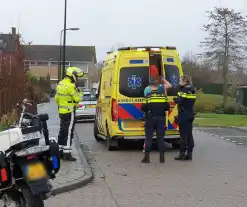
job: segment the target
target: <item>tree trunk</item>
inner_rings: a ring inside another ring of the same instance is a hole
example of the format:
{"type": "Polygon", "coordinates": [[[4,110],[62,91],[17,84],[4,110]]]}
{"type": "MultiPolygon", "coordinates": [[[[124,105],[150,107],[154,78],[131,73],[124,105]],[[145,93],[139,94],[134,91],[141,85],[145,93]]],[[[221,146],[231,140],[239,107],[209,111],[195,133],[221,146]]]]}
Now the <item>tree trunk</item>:
{"type": "Polygon", "coordinates": [[[227,100],[228,86],[227,81],[228,83],[227,78],[227,73],[225,70],[224,72],[225,68],[223,71],[224,75],[223,73],[223,102],[224,108],[225,108],[227,104],[227,100]]]}
{"type": "Polygon", "coordinates": [[[228,58],[226,55],[224,58],[223,72],[222,70],[223,74],[222,73],[223,81],[223,102],[224,108],[226,108],[227,102],[228,86],[228,80],[227,76],[228,72],[228,58]]]}

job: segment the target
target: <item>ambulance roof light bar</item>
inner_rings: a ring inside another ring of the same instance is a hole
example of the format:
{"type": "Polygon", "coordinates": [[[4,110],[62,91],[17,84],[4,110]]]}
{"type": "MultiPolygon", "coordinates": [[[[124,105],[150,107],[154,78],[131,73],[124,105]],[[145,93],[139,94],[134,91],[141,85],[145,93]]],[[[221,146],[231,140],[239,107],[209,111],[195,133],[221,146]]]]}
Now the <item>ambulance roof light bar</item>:
{"type": "Polygon", "coordinates": [[[148,46],[139,46],[137,47],[127,47],[119,48],[118,51],[129,50],[142,50],[140,51],[144,50],[148,51],[156,49],[155,50],[157,51],[161,49],[164,49],[164,47],[156,47],[150,46],[152,47],[148,46]]]}
{"type": "Polygon", "coordinates": [[[165,48],[168,50],[176,50],[176,47],[172,46],[166,46],[165,48]]]}
{"type": "Polygon", "coordinates": [[[118,51],[131,50],[146,51],[144,50],[149,51],[160,51],[162,49],[172,50],[176,50],[176,47],[170,46],[162,47],[158,47],[154,46],[156,47],[150,46],[152,47],[148,46],[143,46],[145,47],[141,46],[143,47],[123,47],[118,49],[118,51]]]}

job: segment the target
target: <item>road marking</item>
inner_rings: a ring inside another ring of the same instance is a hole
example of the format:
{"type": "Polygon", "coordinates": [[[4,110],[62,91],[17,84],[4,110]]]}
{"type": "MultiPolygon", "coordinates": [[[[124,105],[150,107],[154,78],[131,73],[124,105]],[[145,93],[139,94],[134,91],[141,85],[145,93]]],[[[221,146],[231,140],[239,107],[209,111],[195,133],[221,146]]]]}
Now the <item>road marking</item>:
{"type": "Polygon", "coordinates": [[[231,139],[226,139],[228,141],[231,139]]]}
{"type": "Polygon", "coordinates": [[[224,139],[224,137],[219,137],[222,139],[224,139]]]}
{"type": "Polygon", "coordinates": [[[235,136],[227,135],[223,137],[225,138],[229,137],[232,138],[245,137],[247,137],[247,136],[242,135],[244,136],[235,136]]]}

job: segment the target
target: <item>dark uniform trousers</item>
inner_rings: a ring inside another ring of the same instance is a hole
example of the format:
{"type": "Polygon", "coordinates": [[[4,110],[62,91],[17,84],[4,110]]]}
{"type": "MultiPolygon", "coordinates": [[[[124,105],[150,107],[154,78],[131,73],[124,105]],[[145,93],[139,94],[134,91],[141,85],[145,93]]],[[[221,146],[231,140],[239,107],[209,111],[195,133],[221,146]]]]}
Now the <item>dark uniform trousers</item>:
{"type": "Polygon", "coordinates": [[[159,118],[151,117],[145,120],[145,137],[146,135],[145,144],[145,152],[150,152],[152,147],[152,140],[154,133],[155,131],[156,133],[157,139],[157,143],[159,152],[165,152],[165,143],[164,139],[165,133],[165,117],[163,118],[157,117],[159,118]]]}
{"type": "Polygon", "coordinates": [[[58,142],[60,149],[61,150],[65,153],[71,153],[71,150],[72,140],[74,136],[75,118],[75,112],[71,112],[73,113],[63,114],[59,114],[60,120],[60,129],[58,138],[58,142]]]}
{"type": "Polygon", "coordinates": [[[194,140],[192,131],[193,125],[194,116],[193,112],[182,112],[180,113],[178,118],[180,135],[180,141],[181,151],[184,152],[187,150],[188,153],[192,153],[193,152],[194,144],[194,140]]]}

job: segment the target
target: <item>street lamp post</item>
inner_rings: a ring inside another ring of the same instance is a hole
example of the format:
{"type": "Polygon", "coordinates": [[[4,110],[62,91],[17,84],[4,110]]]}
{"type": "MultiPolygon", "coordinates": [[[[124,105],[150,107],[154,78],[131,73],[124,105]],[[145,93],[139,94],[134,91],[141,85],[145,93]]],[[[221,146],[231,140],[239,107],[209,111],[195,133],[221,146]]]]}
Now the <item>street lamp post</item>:
{"type": "MultiPolygon", "coordinates": [[[[73,31],[77,31],[80,29],[78,28],[67,28],[64,30],[65,29],[61,30],[60,35],[60,52],[59,65],[58,76],[58,80],[62,77],[64,76],[65,68],[65,63],[63,63],[64,67],[63,65],[63,71],[61,66],[62,64],[62,36],[63,32],[68,30],[73,31]],[[62,71],[62,75],[61,73],[62,71]]],[[[65,57],[65,53],[63,53],[63,57],[65,57]]]]}
{"type": "Polygon", "coordinates": [[[65,59],[66,43],[66,31],[67,25],[66,27],[67,19],[67,0],[65,0],[64,16],[64,30],[63,45],[63,65],[62,78],[64,78],[65,68],[65,59]]]}

